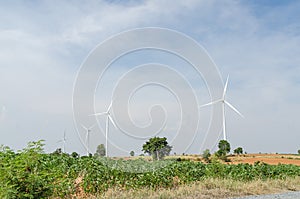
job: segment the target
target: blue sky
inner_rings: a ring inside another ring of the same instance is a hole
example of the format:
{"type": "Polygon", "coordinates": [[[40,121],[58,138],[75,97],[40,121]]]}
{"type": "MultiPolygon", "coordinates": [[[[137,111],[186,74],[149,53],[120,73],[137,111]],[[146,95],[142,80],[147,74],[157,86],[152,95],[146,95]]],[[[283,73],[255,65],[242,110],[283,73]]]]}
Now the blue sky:
{"type": "MultiPolygon", "coordinates": [[[[1,109],[0,126],[1,144],[8,145],[15,149],[23,148],[29,140],[46,139],[46,151],[52,151],[61,146],[56,142],[62,137],[63,131],[66,127],[68,140],[66,148],[67,152],[77,151],[81,153],[85,151],[78,137],[76,127],[73,122],[72,103],[72,94],[74,82],[81,63],[96,46],[112,35],[132,28],[155,27],[169,28],[183,33],[193,38],[205,48],[218,67],[224,80],[229,73],[230,79],[227,98],[245,115],[245,119],[240,119],[233,111],[227,110],[227,125],[228,137],[233,147],[243,146],[247,152],[296,152],[300,147],[299,101],[300,95],[300,28],[299,17],[300,1],[200,1],[196,0],[178,1],[121,1],[89,1],[85,4],[80,1],[60,1],[0,1],[0,105],[1,109]]],[[[205,103],[210,99],[202,79],[194,74],[192,69],[176,58],[162,53],[145,51],[130,56],[115,64],[105,76],[107,84],[99,85],[96,95],[97,103],[97,110],[103,110],[107,105],[118,77],[136,64],[155,60],[162,63],[171,65],[186,76],[197,94],[199,104],[205,103]]],[[[157,91],[154,87],[149,87],[137,95],[132,107],[133,118],[141,125],[147,124],[148,118],[146,112],[151,104],[160,102],[166,106],[172,116],[166,127],[164,135],[171,138],[173,129],[177,126],[178,117],[175,113],[178,108],[173,97],[162,90],[157,91]],[[160,97],[143,99],[144,93],[157,93],[161,93],[160,97]]],[[[125,139],[124,144],[125,152],[111,151],[112,155],[124,155],[133,148],[139,154],[141,143],[125,139]]],[[[200,153],[199,146],[203,138],[201,128],[199,135],[187,153],[200,153]]],[[[204,118],[201,122],[202,129],[208,128],[209,109],[204,111],[204,118]]],[[[102,136],[92,138],[91,145],[93,149],[104,140],[102,136]]],[[[104,129],[104,123],[100,118],[99,125],[104,129]]],[[[119,131],[112,130],[117,136],[119,131]]],[[[78,133],[83,133],[81,128],[78,133]]],[[[117,138],[114,142],[119,143],[117,138]]]]}

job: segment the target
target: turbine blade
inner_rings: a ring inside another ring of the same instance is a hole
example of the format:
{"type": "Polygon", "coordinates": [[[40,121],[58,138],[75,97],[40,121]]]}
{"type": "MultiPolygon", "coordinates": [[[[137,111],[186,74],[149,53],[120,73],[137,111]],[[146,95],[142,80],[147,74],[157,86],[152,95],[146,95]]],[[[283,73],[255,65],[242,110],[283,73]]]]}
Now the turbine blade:
{"type": "Polygon", "coordinates": [[[215,104],[222,101],[223,100],[215,100],[217,101],[213,101],[203,105],[199,106],[199,108],[211,105],[215,104]]]}
{"type": "Polygon", "coordinates": [[[117,127],[114,121],[110,115],[108,115],[108,117],[111,122],[116,129],[117,129],[117,127]]]}
{"type": "Polygon", "coordinates": [[[228,74],[224,88],[223,95],[223,99],[225,99],[225,97],[228,85],[229,76],[228,74]]]}
{"type": "Polygon", "coordinates": [[[244,117],[234,106],[229,103],[230,102],[225,101],[225,105],[226,104],[233,110],[242,117],[244,118],[244,117]]]}
{"type": "Polygon", "coordinates": [[[112,106],[113,100],[112,100],[107,110],[107,112],[109,112],[112,106]]]}
{"type": "Polygon", "coordinates": [[[89,130],[82,124],[81,125],[85,130],[89,130]]]}
{"type": "Polygon", "coordinates": [[[93,116],[106,115],[108,113],[106,112],[100,112],[102,113],[97,113],[89,115],[89,116],[93,116]]]}
{"type": "Polygon", "coordinates": [[[85,140],[87,144],[88,141],[88,136],[89,132],[87,130],[86,135],[86,139],[85,140]]]}
{"type": "Polygon", "coordinates": [[[90,130],[96,126],[98,124],[96,123],[94,124],[88,128],[90,130]]]}

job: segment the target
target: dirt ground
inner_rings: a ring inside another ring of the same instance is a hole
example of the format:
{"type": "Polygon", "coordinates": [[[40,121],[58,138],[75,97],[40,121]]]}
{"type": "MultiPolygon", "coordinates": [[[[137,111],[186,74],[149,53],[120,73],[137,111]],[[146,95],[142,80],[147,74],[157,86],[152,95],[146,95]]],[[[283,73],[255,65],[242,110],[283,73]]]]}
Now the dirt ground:
{"type": "Polygon", "coordinates": [[[237,156],[237,155],[229,157],[229,160],[230,158],[232,164],[246,163],[253,164],[258,161],[263,162],[269,164],[276,165],[280,163],[281,164],[292,164],[300,166],[300,156],[296,155],[288,154],[248,154],[246,155],[241,155],[237,156]]]}
{"type": "MultiPolygon", "coordinates": [[[[232,161],[227,164],[233,164],[246,163],[253,164],[258,161],[273,165],[282,164],[293,164],[299,166],[300,166],[300,155],[286,154],[245,154],[241,155],[230,155],[229,158],[232,161]]],[[[204,161],[200,155],[186,155],[184,156],[169,156],[165,158],[167,159],[172,158],[172,159],[176,158],[187,159],[194,161],[200,161],[204,162],[204,161]]],[[[121,159],[127,160],[132,159],[143,158],[150,161],[152,157],[146,156],[142,156],[144,157],[124,157],[121,159]]],[[[119,158],[114,158],[117,159],[119,158]]]]}

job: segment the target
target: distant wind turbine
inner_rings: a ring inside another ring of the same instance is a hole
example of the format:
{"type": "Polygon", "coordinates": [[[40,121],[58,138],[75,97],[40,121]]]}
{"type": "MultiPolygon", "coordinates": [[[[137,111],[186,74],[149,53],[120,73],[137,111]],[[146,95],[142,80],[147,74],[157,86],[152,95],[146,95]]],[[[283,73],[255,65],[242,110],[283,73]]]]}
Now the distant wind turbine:
{"type": "Polygon", "coordinates": [[[6,108],[3,104],[0,116],[0,121],[4,120],[5,118],[6,112],[6,108]]]}
{"type": "Polygon", "coordinates": [[[64,131],[63,138],[57,142],[60,143],[62,142],[63,144],[63,153],[65,153],[65,145],[67,140],[66,139],[66,128],[64,131]]]}
{"type": "Polygon", "coordinates": [[[106,117],[106,127],[105,131],[106,143],[105,148],[106,146],[106,157],[108,157],[108,139],[109,125],[109,121],[113,124],[116,129],[117,127],[111,115],[111,112],[110,112],[112,105],[113,101],[111,101],[111,102],[107,110],[107,111],[99,113],[93,114],[91,114],[97,116],[101,115],[105,115],[106,117]]]}
{"type": "Polygon", "coordinates": [[[91,125],[93,126],[87,127],[82,124],[81,125],[86,131],[86,140],[87,152],[87,156],[89,156],[89,139],[92,128],[94,128],[96,124],[91,125]]]}
{"type": "Polygon", "coordinates": [[[239,115],[244,118],[244,116],[232,105],[225,99],[228,83],[229,76],[228,74],[227,78],[223,92],[222,98],[218,100],[214,101],[211,102],[200,106],[200,108],[203,107],[216,104],[218,103],[222,103],[222,115],[223,131],[223,139],[226,140],[227,140],[226,133],[226,123],[225,108],[225,104],[231,108],[233,110],[239,115]]]}

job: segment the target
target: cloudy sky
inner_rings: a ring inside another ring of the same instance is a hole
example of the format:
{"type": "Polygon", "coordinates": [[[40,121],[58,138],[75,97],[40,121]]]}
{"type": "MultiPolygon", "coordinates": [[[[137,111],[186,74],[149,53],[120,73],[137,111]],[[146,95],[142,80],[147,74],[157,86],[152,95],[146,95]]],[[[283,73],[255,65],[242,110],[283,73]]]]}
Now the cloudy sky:
{"type": "MultiPolygon", "coordinates": [[[[241,146],[248,152],[271,152],[294,153],[300,148],[300,125],[299,121],[300,103],[300,24],[300,1],[259,0],[241,1],[201,1],[197,0],[177,1],[170,0],[134,1],[110,1],[92,0],[87,2],[77,1],[32,1],[0,1],[0,8],[0,143],[17,150],[23,148],[27,142],[42,139],[46,140],[46,151],[51,152],[62,145],[56,142],[62,138],[64,129],[67,133],[66,151],[85,153],[85,148],[79,139],[84,137],[84,130],[74,122],[72,106],[73,89],[80,66],[92,50],[99,44],[115,34],[135,28],[158,27],[176,30],[194,39],[206,50],[217,66],[223,79],[230,75],[227,98],[246,117],[242,119],[230,109],[226,109],[228,138],[233,148],[241,146]]],[[[114,64],[101,79],[95,93],[96,105],[95,109],[103,112],[108,105],[119,78],[135,66],[152,62],[158,62],[172,67],[186,78],[194,91],[199,105],[208,102],[210,98],[201,76],[197,75],[189,65],[168,53],[145,50],[125,57],[114,64]]],[[[162,104],[169,117],[159,136],[166,136],[170,139],[174,138],[176,130],[180,125],[189,125],[185,120],[180,123],[180,107],[172,94],[161,87],[149,85],[137,92],[129,106],[133,122],[143,127],[152,121],[147,112],[153,104],[162,104]]],[[[138,155],[144,141],[123,137],[119,131],[111,127],[111,155],[125,155],[133,149],[138,155]]],[[[186,139],[192,140],[192,144],[186,153],[200,153],[205,131],[208,127],[211,109],[199,110],[201,119],[196,137],[186,139]]],[[[101,117],[98,121],[98,128],[91,135],[91,148],[93,152],[97,145],[105,142],[103,136],[105,121],[101,117]]],[[[153,75],[165,77],[173,79],[162,71],[153,75]]],[[[143,78],[142,74],[134,78],[143,78]]],[[[92,125],[87,121],[86,125],[92,125]]]]}

